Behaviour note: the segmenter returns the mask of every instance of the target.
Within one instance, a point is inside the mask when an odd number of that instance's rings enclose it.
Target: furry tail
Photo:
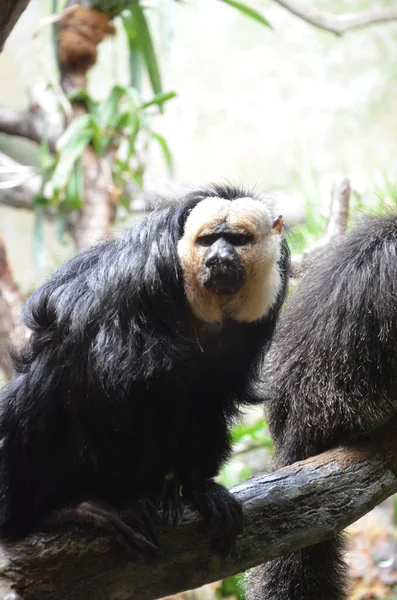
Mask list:
[[[347,575],[347,568],[343,559],[344,547],[344,539],[343,534],[338,534],[338,536],[320,544],[310,546],[269,562],[254,569],[248,574],[245,585],[247,600],[346,600],[348,596]]]

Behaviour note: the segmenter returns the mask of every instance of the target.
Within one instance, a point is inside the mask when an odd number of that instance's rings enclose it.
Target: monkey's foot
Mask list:
[[[75,506],[62,508],[56,511],[49,516],[42,525],[47,529],[68,523],[80,523],[89,524],[106,531],[111,538],[124,547],[131,558],[140,558],[148,562],[152,562],[160,556],[157,539],[153,527],[153,515],[145,501],[137,502],[133,509],[129,509],[127,514],[128,524],[117,511],[101,503],[86,501]]]
[[[160,511],[161,511],[164,524],[176,526],[179,522],[182,516],[184,507],[183,506],[182,498],[180,492],[180,484],[177,477],[173,474],[166,477],[160,504]]]
[[[204,487],[197,487],[183,491],[186,501],[190,503],[198,510],[205,520],[205,532],[210,535],[211,543],[212,547],[224,557],[226,556],[233,550],[237,535],[243,530],[243,512],[240,504],[226,488],[212,481],[207,481]]]

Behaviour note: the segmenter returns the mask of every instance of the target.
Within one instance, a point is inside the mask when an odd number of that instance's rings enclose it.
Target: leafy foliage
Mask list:
[[[244,575],[240,573],[233,576],[227,578],[222,581],[220,587],[216,591],[216,598],[236,598],[236,600],[244,600],[245,596],[241,585]]]
[[[83,175],[80,160],[89,143],[97,155],[102,156],[111,152],[113,158],[112,162],[113,180],[121,197],[125,184],[132,178],[141,186],[144,167],[139,148],[153,139],[160,144],[168,170],[172,173],[173,161],[172,154],[164,137],[152,130],[150,109],[156,108],[175,97],[175,92],[161,93],[144,102],[133,88],[115,85],[105,101],[99,102],[93,99],[85,89],[72,94],[69,99],[84,102],[89,112],[77,117],[72,121],[58,141],[55,155],[50,154],[45,144],[41,151],[41,163],[44,176],[44,184],[40,194],[36,199],[37,204],[58,208],[62,205],[71,210],[81,208],[82,204]]]

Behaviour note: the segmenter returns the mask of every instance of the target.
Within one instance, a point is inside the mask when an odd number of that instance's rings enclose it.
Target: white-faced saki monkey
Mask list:
[[[216,185],[189,193],[177,202],[162,204],[130,231],[78,252],[33,293],[24,307],[23,321],[32,332],[27,343],[15,356],[15,376],[2,388],[0,419],[0,536],[12,539],[65,522],[80,522],[102,527],[138,556],[151,560],[159,555],[157,517],[176,524],[186,502],[196,508],[210,526],[211,543],[222,554],[229,553],[242,526],[242,510],[234,496],[213,480],[231,451],[230,427],[242,406],[260,402],[256,384],[286,292],[289,267],[289,251],[282,232],[282,218],[272,214],[265,199],[242,188]]]

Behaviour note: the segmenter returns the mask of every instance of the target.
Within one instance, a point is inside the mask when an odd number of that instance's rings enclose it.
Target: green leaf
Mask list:
[[[152,136],[159,144],[163,153],[163,156],[167,166],[170,176],[173,176],[173,159],[172,154],[166,141],[164,137],[157,133],[153,132]]]
[[[41,141],[39,153],[39,159],[41,170],[42,170],[43,178],[45,178],[48,173],[52,171],[56,163],[56,158],[52,152],[49,149],[47,138],[47,130],[45,130],[44,134]]]
[[[131,5],[130,10],[135,24],[138,46],[144,58],[149,77],[154,93],[158,94],[162,93],[162,88],[161,75],[153,42],[149,27],[142,6],[137,2]]]
[[[113,88],[107,99],[99,104],[97,111],[97,120],[100,127],[105,128],[109,125],[110,120],[117,114],[120,102],[123,97],[126,93],[126,87],[119,85],[113,86]]]
[[[119,199],[119,203],[127,212],[131,212],[131,203],[129,197],[122,193]]]
[[[95,114],[98,106],[98,102],[94,100],[87,90],[83,88],[77,89],[70,92],[67,96],[71,102],[75,101],[79,101],[84,102],[87,109],[91,114]]]
[[[88,114],[84,114],[73,119],[65,131],[60,137],[57,142],[56,148],[59,153],[62,153],[65,148],[70,145],[74,145],[80,136],[85,134],[88,131],[94,131],[95,127],[95,121],[92,115]]]
[[[77,210],[82,208],[83,204],[82,199],[83,177],[83,171],[82,166],[80,161],[76,161],[73,166],[66,188],[65,193],[65,203],[69,210]]]
[[[172,92],[166,92],[158,94],[151,99],[150,101],[146,102],[142,105],[142,108],[146,108],[153,105],[161,105],[165,102],[177,96],[176,92],[170,91]]]
[[[244,600],[245,597],[243,589],[243,584],[244,576],[241,572],[237,574],[227,578],[222,581],[220,586],[215,593],[217,598],[236,598],[236,600]]]
[[[44,227],[43,229],[45,214],[45,206],[36,202],[34,210],[33,235],[33,253],[34,261],[38,268],[39,272],[42,272],[45,266],[46,258],[45,246],[44,241]]]
[[[55,217],[56,233],[56,237],[58,241],[62,246],[67,244],[68,223],[67,222],[67,212],[61,208],[56,212]]]
[[[110,127],[113,131],[122,132],[123,129],[127,127],[131,119],[131,115],[136,113],[129,110],[121,110],[117,115],[110,123]]]
[[[123,25],[127,36],[129,48],[129,58],[130,80],[131,86],[138,90],[141,90],[142,68],[143,66],[142,55],[139,47],[135,23],[130,11],[126,11],[122,16]]]
[[[250,7],[245,4],[235,0],[220,0],[223,2],[235,8],[243,14],[255,20],[265,26],[272,29],[272,26],[268,20],[260,13],[254,9]]]
[[[141,123],[139,117],[137,113],[131,113],[128,124],[129,129],[131,130],[128,137],[128,160],[132,154],[135,154],[135,145],[136,139],[141,128]]]
[[[68,182],[74,166],[74,164],[82,155],[87,146],[92,139],[94,131],[91,127],[84,130],[79,130],[75,136],[63,150],[60,155],[52,177],[52,184],[55,198],[58,198],[60,192],[64,189]]]

